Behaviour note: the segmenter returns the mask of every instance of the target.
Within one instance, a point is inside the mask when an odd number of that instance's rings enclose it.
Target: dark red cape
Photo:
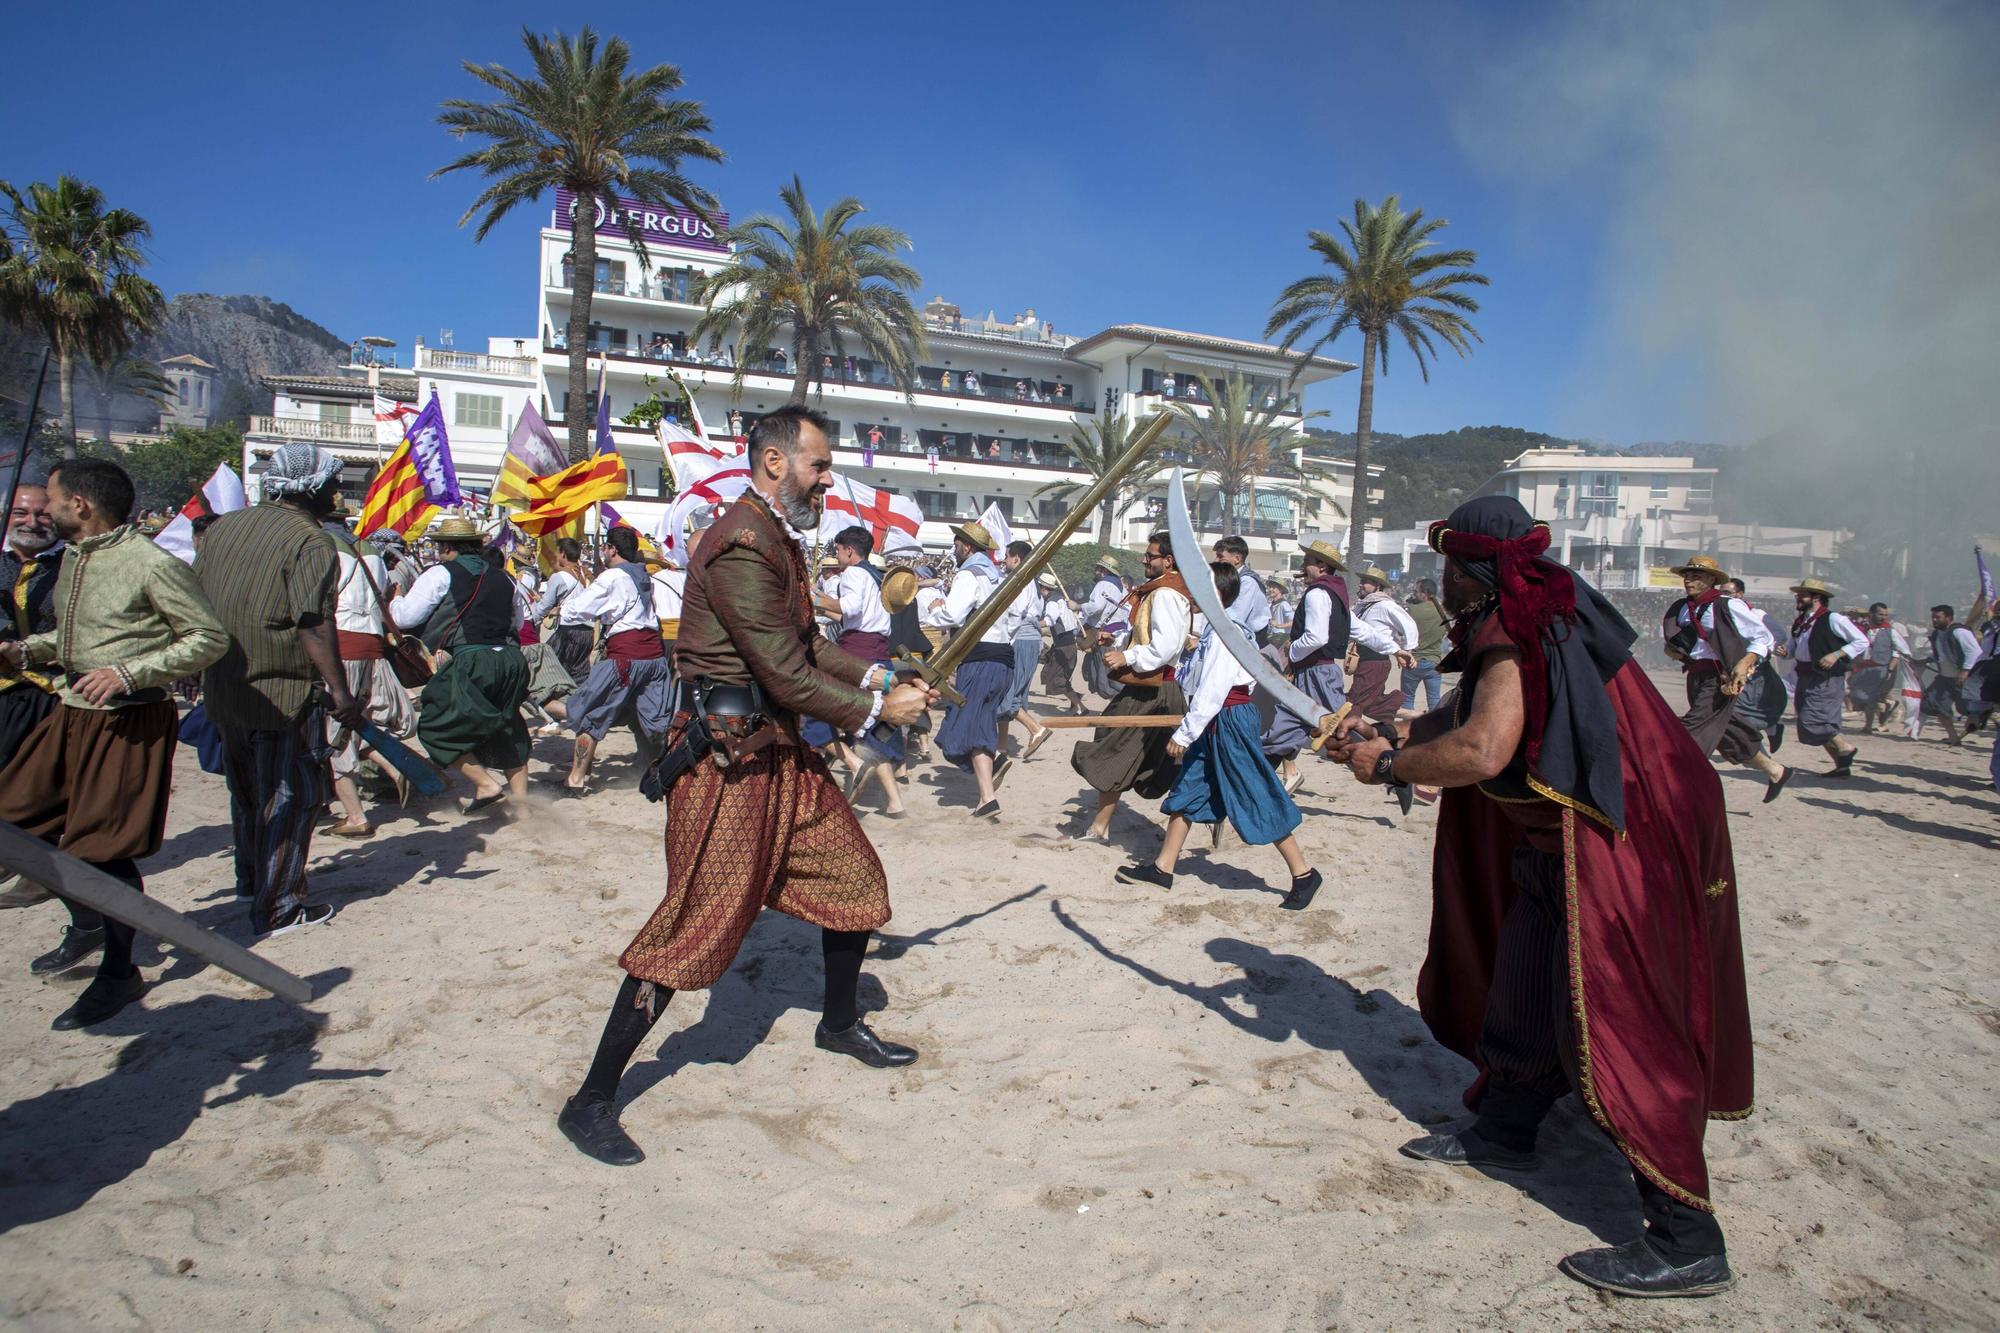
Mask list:
[[[1562,826],[1568,911],[1569,985],[1582,1096],[1592,1116],[1639,1171],[1683,1203],[1711,1208],[1702,1143],[1707,1119],[1743,1119],[1752,1109],[1752,1053],[1733,863],[1719,776],[1637,664],[1626,662],[1605,686],[1617,718],[1627,833],[1623,836],[1578,808],[1565,807]],[[1513,895],[1509,863],[1523,830],[1477,787],[1444,792],[1434,859],[1434,906],[1428,955],[1418,981],[1419,1010],[1438,1041],[1475,1064],[1502,920]],[[1484,1068],[1465,1098],[1475,1108],[1484,1083]]]

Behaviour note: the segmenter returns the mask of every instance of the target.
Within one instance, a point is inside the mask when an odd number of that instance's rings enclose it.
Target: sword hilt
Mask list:
[[[963,707],[964,698],[947,679],[924,659],[904,653],[892,659],[890,664],[895,673],[916,675],[950,704]]]
[[[1314,753],[1320,752],[1352,710],[1352,702],[1344,702],[1335,712],[1324,716],[1316,729],[1309,747]]]

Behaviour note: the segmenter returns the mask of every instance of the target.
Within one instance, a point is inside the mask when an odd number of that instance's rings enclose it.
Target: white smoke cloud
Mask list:
[[[1469,156],[1501,179],[1519,183],[1522,202],[1609,178],[1608,243],[1597,278],[1593,360],[1572,388],[1577,419],[1590,422],[1609,401],[1671,403],[1712,438],[1747,440],[1775,431],[1816,431],[1842,453],[2000,426],[2000,150],[2000,6],[1802,1],[1673,4],[1576,5],[1542,26],[1510,27],[1484,56],[1487,75],[1465,94],[1454,121]]]

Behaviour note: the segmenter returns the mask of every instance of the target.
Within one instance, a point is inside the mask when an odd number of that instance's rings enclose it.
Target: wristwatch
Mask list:
[[[1372,773],[1372,781],[1378,785],[1393,785],[1395,781],[1393,767],[1396,756],[1396,750],[1392,748],[1379,755]]]

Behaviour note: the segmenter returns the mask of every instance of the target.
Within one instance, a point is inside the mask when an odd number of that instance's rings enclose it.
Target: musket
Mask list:
[[[976,646],[987,629],[1000,618],[1023,589],[1030,586],[1045,565],[1155,443],[1171,419],[1170,413],[1158,413],[1139,430],[1122,455],[1095,481],[984,604],[977,609],[944,647],[923,660],[904,654],[891,661],[895,671],[919,676],[949,702],[963,705],[963,697],[950,685],[956,667]]]

